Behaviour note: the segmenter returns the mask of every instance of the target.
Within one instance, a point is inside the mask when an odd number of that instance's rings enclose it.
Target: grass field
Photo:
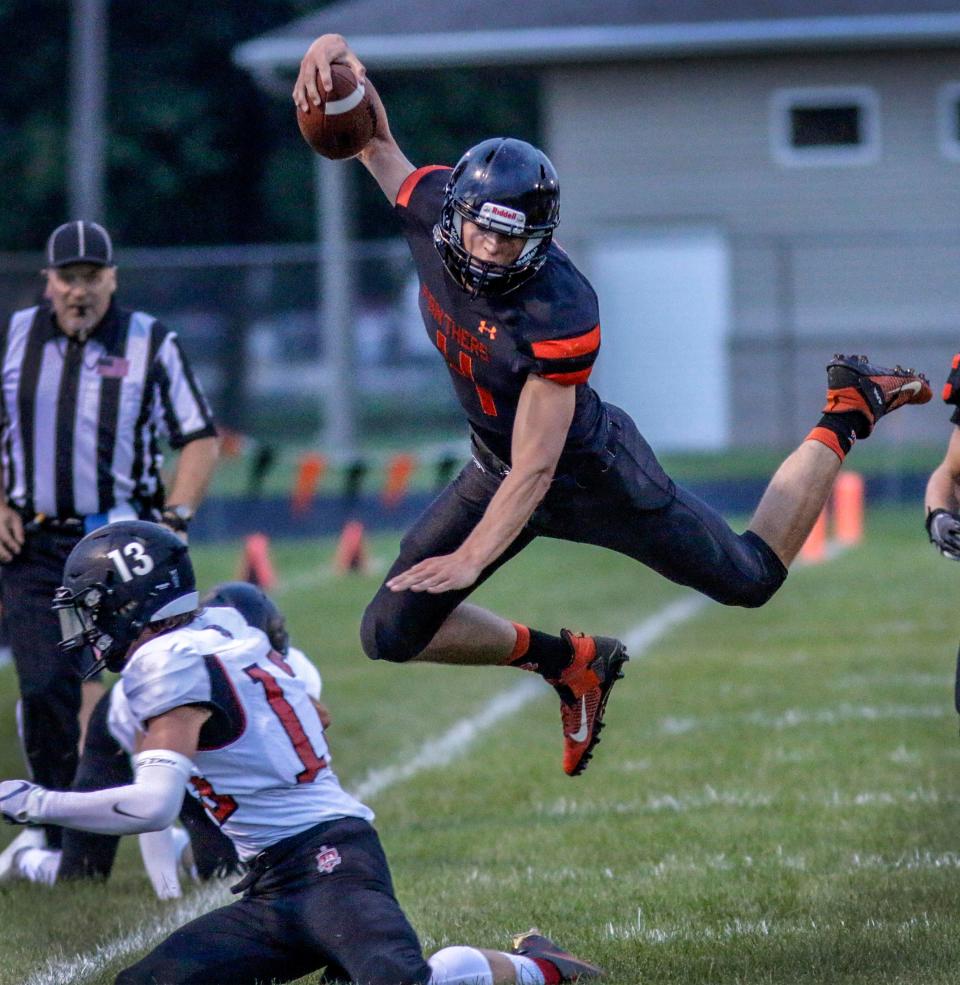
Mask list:
[[[453,942],[505,947],[509,933],[536,924],[572,949],[608,968],[610,985],[721,983],[956,983],[960,976],[960,745],[952,702],[952,673],[958,633],[954,584],[960,569],[940,559],[927,544],[917,510],[871,512],[865,545],[822,566],[797,570],[771,604],[755,612],[705,605],[638,653],[611,699],[604,738],[586,775],[572,780],[562,774],[558,703],[547,689],[467,743],[454,726],[477,718],[529,676],[513,670],[378,666],[363,659],[356,641],[359,616],[377,577],[329,578],[330,543],[275,545],[274,560],[287,585],[279,596],[297,641],[319,664],[335,720],[329,738],[344,786],[369,791],[400,896],[428,951]],[[205,888],[168,904],[154,900],[133,839],[126,839],[109,885],[46,889],[18,884],[0,889],[0,983],[108,982],[167,926],[227,896],[223,887]],[[636,627],[687,595],[628,560],[591,549],[545,542],[534,545],[477,596],[506,614],[555,631],[562,625],[640,637]],[[10,667],[0,671],[0,776],[21,775],[13,723],[14,678]],[[203,582],[234,575],[239,548],[197,551]],[[387,559],[396,541],[376,540],[372,553]]]

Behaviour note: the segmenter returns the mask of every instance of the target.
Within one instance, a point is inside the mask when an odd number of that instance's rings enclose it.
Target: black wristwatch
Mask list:
[[[163,510],[161,514],[161,523],[178,533],[183,533],[187,532],[189,524],[193,517],[194,513],[193,509],[186,505],[180,504],[176,505],[168,504]]]

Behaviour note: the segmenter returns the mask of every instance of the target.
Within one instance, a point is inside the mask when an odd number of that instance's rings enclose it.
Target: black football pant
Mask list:
[[[134,780],[129,757],[109,731],[108,720],[110,697],[108,692],[102,696],[91,715],[86,734],[83,751],[72,787],[75,791],[91,791],[129,784]],[[199,877],[203,880],[238,872],[239,864],[233,844],[214,824],[194,797],[186,795],[180,813],[180,820],[189,835]],[[106,879],[111,874],[120,836],[97,834],[70,829],[62,829],[63,853],[57,881],[76,879]]]
[[[786,569],[768,544],[750,531],[738,536],[715,510],[671,481],[627,414],[607,404],[608,431],[605,451],[582,461],[575,469],[556,476],[547,494],[517,538],[469,589],[438,594],[408,591],[394,593],[382,585],[364,614],[360,632],[364,649],[369,658],[405,662],[425,648],[447,617],[475,588],[540,535],[605,547],[640,561],[672,581],[695,589],[721,603],[752,608],[766,603],[786,578]],[[503,465],[475,442],[474,457],[402,538],[400,553],[384,581],[425,558],[454,552],[478,523],[502,480]]]
[[[416,935],[395,898],[388,865],[375,830],[364,820],[346,818],[323,823],[277,844],[252,861],[249,873],[234,890],[245,889],[243,899],[204,915],[181,927],[139,962],[119,973],[116,985],[175,985],[223,983],[250,985],[292,981],[311,972],[325,968],[325,981],[366,985],[425,985],[431,974]]]
[[[61,790],[69,789],[77,768],[82,673],[87,669],[89,658],[60,652],[59,645],[61,637],[58,617],[51,608],[55,591],[62,584],[64,564],[68,555],[80,538],[80,534],[39,530],[28,533],[22,551],[2,567],[0,591],[22,703],[24,749],[33,781],[47,788]],[[47,827],[48,843],[55,847],[60,845],[60,828]]]

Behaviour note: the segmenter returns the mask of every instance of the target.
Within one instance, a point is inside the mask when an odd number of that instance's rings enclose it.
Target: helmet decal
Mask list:
[[[111,558],[120,576],[124,582],[130,582],[135,576],[146,575],[154,569],[154,562],[141,543],[133,540],[121,549],[115,549],[108,552],[107,556]],[[131,564],[127,564],[125,557],[131,559]]]
[[[477,224],[490,229],[509,235],[520,236],[525,234],[526,218],[524,212],[491,202],[487,202],[482,205],[477,217]]]

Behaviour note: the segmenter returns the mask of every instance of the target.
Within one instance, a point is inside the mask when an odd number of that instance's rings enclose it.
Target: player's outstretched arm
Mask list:
[[[196,753],[201,725],[211,715],[208,709],[192,705],[175,708],[150,720],[141,751],[133,758],[134,782],[128,785],[87,792],[52,791],[26,781],[5,781],[0,784],[0,814],[11,823],[53,824],[95,833],[123,835],[160,830],[172,824],[179,812],[192,769],[191,758]]]
[[[311,44],[303,58],[293,92],[293,100],[300,109],[306,111],[311,104],[319,106],[322,101],[320,90],[327,92],[332,90],[331,65],[336,62],[347,65],[358,79],[365,79],[366,69],[341,35],[329,34],[318,38]],[[375,88],[367,81],[368,90],[377,112],[377,128],[375,136],[357,156],[378,183],[390,203],[394,203],[403,181],[415,168],[400,149],[390,131],[386,111]]]
[[[960,427],[954,427],[943,460],[930,476],[927,484],[925,498],[925,512],[926,526],[931,542],[935,544],[944,556],[954,560],[960,560]]]

